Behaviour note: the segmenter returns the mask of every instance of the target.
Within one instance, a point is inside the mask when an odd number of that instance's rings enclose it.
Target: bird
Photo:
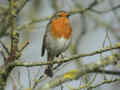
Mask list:
[[[45,52],[46,49],[47,51],[47,61],[49,62],[53,61],[55,57],[57,57],[67,50],[71,43],[72,37],[72,26],[71,26],[69,18],[70,14],[71,13],[61,10],[63,11],[59,11],[54,14],[50,19],[49,23],[47,24],[45,33],[43,37],[43,42],[42,47],[41,56],[44,56]],[[44,73],[49,77],[53,77],[53,64],[48,64],[48,66],[46,68]]]

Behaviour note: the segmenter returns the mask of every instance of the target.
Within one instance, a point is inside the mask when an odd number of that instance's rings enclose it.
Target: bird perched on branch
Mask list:
[[[45,48],[47,50],[48,58],[48,62],[50,62],[56,57],[57,57],[69,47],[71,42],[72,34],[72,29],[70,23],[69,16],[70,16],[68,12],[62,11],[58,11],[60,12],[56,12],[50,20],[50,21],[47,25],[46,31],[43,39],[42,52],[41,51],[42,56],[43,56],[45,52]],[[54,76],[53,75],[53,71],[52,69],[53,65],[51,64],[49,64],[46,69],[45,72],[46,75],[50,77]]]

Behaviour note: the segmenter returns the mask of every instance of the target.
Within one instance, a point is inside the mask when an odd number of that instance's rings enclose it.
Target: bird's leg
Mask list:
[[[59,63],[52,69],[56,69],[62,65],[64,63]],[[55,57],[58,57],[59,60],[59,57],[63,59],[66,57],[62,54],[61,55],[59,54]]]
[[[45,74],[50,77],[54,76],[53,75],[53,64],[51,62],[53,61],[53,57],[48,54],[48,63],[51,63],[46,67],[45,72]]]

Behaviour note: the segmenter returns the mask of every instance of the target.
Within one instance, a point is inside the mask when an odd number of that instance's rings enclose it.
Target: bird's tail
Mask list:
[[[53,70],[52,69],[53,65],[48,65],[45,70],[45,74],[50,77],[54,76],[53,75]]]
[[[46,68],[45,70],[45,74],[50,77],[54,76],[53,75],[53,64],[49,64]],[[53,58],[49,57],[49,54],[48,56],[48,60],[49,62],[53,60]]]

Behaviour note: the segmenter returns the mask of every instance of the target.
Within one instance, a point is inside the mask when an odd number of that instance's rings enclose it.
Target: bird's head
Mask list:
[[[55,15],[58,17],[67,17],[67,19],[70,15],[69,12],[63,11],[58,11],[58,13],[57,11]]]

